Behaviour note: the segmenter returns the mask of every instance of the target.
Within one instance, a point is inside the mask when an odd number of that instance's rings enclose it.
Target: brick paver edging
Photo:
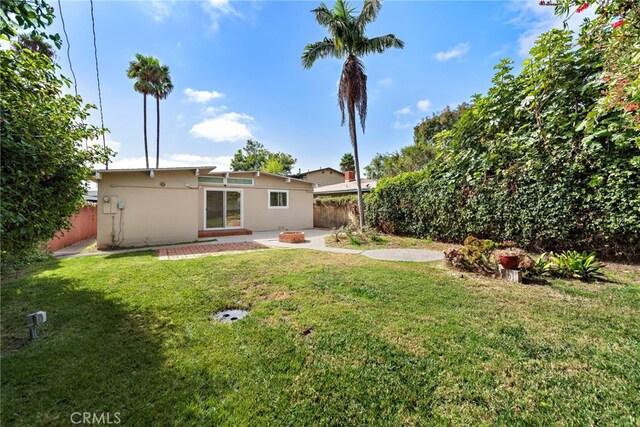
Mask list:
[[[210,254],[233,251],[242,251],[264,249],[268,249],[268,247],[259,243],[253,242],[238,242],[234,243],[225,243],[211,244],[192,246],[188,246],[165,248],[159,249],[159,260],[172,260],[198,257]]]

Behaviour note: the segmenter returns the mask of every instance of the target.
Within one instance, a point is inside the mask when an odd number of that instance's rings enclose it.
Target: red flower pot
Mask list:
[[[499,261],[503,268],[511,270],[514,270],[518,268],[520,257],[517,255],[501,255],[499,259]]]

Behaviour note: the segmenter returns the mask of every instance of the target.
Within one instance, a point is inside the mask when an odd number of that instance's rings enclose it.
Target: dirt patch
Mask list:
[[[288,291],[276,291],[278,292],[274,292],[267,295],[263,295],[261,299],[266,300],[278,301],[286,299],[292,296],[294,292]]]

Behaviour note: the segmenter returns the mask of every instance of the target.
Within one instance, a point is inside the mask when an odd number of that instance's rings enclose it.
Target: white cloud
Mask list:
[[[381,86],[386,87],[390,87],[393,83],[393,79],[390,77],[385,77],[387,78],[380,79],[377,83]]]
[[[405,122],[403,123],[397,120],[396,120],[393,125],[393,128],[397,130],[401,130],[406,129],[411,127],[413,125],[409,122]]]
[[[395,111],[393,114],[396,116],[409,115],[413,113],[411,106],[407,106]]]
[[[423,99],[425,100],[419,100],[416,105],[419,110],[425,112],[429,110],[431,106],[431,101],[427,99]]]
[[[160,22],[167,18],[171,16],[172,8],[174,0],[150,0],[146,1],[142,1],[142,6],[145,10],[156,22]]]
[[[515,14],[515,17],[507,22],[517,28],[522,29],[522,32],[518,40],[519,52],[520,56],[524,57],[528,56],[528,52],[533,46],[536,40],[541,34],[554,28],[563,28],[563,17],[555,16],[553,7],[544,6],[540,6],[537,1],[529,1],[515,0],[508,3],[508,11]],[[574,13],[567,22],[569,29],[576,31],[585,18],[593,19],[595,15],[595,7],[591,7],[581,13]]]
[[[215,107],[212,106],[205,108],[202,110],[202,114],[206,116],[214,116],[227,110],[226,106]]]
[[[242,113],[228,112],[213,118],[204,120],[191,128],[190,133],[195,136],[208,139],[214,142],[233,142],[242,141],[253,137],[251,132],[250,125],[253,120],[252,117]]]
[[[184,89],[184,94],[186,95],[189,102],[205,103],[214,99],[222,98],[225,95],[216,91],[211,91],[195,90],[190,88]]]
[[[208,0],[203,4],[203,8],[207,13],[211,20],[211,28],[216,32],[219,28],[219,22],[221,18],[228,16],[242,17],[242,15],[235,10],[228,0]]]
[[[184,120],[184,115],[183,113],[179,113],[176,117],[176,121],[181,122]]]
[[[455,58],[459,58],[468,53],[469,49],[469,43],[462,43],[457,45],[451,49],[444,51],[439,52],[434,56],[439,61],[447,61]]]
[[[164,168],[171,167],[206,166],[215,166],[219,170],[230,170],[231,156],[207,156],[187,154],[173,154],[166,157],[161,157],[160,162],[160,167]],[[116,160],[109,165],[111,169],[120,169],[145,168],[145,159],[142,155],[141,157],[129,157]],[[150,158],[150,162],[155,164],[155,157]]]

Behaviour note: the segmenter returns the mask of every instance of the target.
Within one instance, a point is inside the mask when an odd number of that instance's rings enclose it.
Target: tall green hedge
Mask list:
[[[540,37],[519,75],[514,75],[509,60],[499,63],[492,87],[486,95],[474,97],[472,108],[464,112],[453,128],[438,135],[434,147],[436,154],[424,170],[381,180],[368,199],[366,211],[369,222],[388,232],[407,235],[426,236],[443,241],[460,242],[469,234],[494,240],[512,240],[524,247],[537,250],[585,249],[597,251],[603,257],[640,260],[640,136],[625,123],[618,110],[598,111],[597,127],[586,129],[583,123],[595,114],[595,105],[602,95],[601,59],[595,51],[585,47],[574,48],[570,32],[555,30]]]

